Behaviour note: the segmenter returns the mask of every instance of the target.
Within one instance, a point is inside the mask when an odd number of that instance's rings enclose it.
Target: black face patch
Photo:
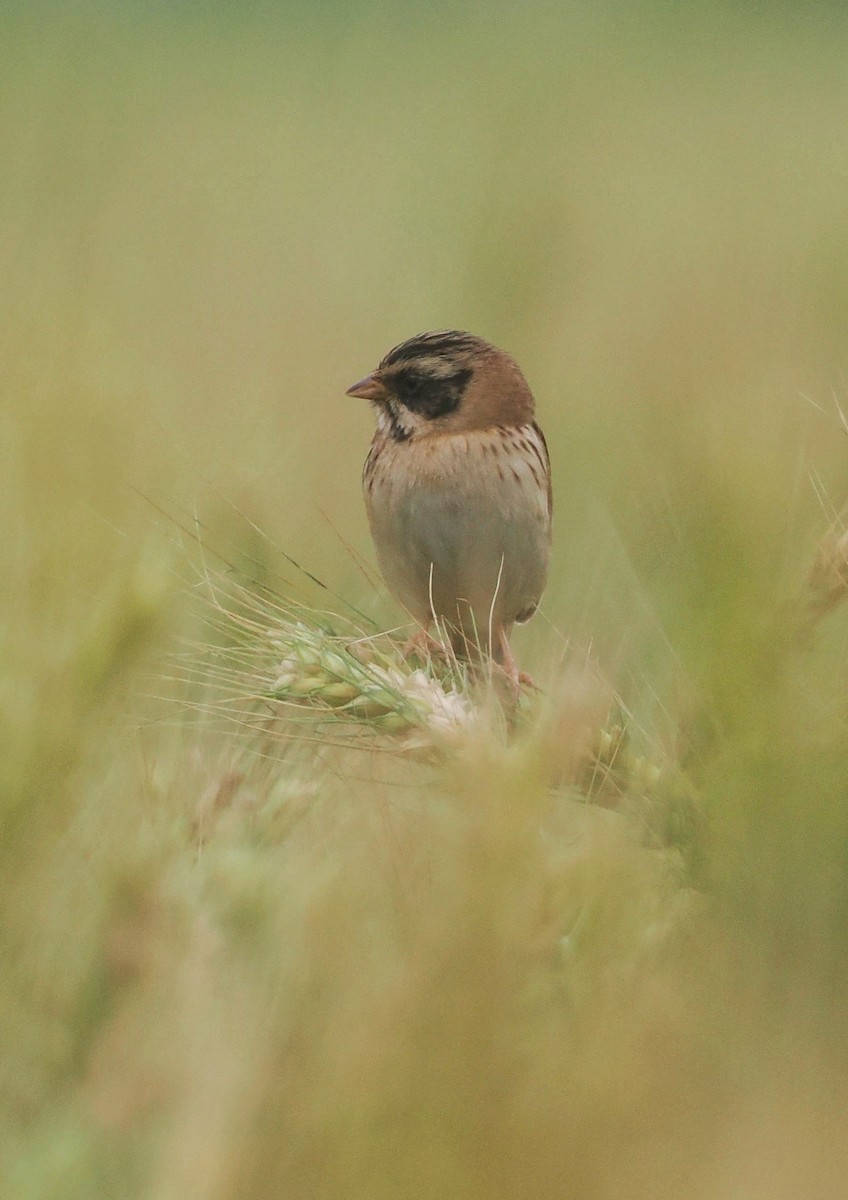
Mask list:
[[[390,378],[390,386],[397,399],[411,412],[430,420],[443,416],[457,409],[473,372],[471,367],[458,367],[446,376],[428,374],[411,363],[392,371]]]

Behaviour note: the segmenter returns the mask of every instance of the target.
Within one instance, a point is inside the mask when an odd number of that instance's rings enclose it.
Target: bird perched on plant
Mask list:
[[[363,471],[363,487],[369,523],[380,567],[389,589],[422,627],[415,641],[426,640],[434,622],[446,632],[456,655],[474,660],[484,653],[502,667],[517,692],[521,678],[508,642],[513,624],[527,621],[536,610],[546,582],[551,536],[552,499],[549,458],[544,436],[534,417],[534,395],[511,355],[471,333],[453,330],[422,333],[391,349],[372,373],[349,388],[346,394],[370,400],[376,412],[377,427]]]

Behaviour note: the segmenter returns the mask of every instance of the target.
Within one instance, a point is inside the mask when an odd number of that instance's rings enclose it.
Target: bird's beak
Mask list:
[[[347,389],[346,394],[350,396],[372,400],[384,399],[387,394],[387,390],[377,371],[359,381]]]

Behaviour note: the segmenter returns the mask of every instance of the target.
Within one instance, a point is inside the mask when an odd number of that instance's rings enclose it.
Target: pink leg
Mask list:
[[[428,633],[430,621],[428,621],[409,638],[401,651],[404,658],[417,654],[424,658],[433,657],[445,657],[445,647]]]
[[[512,653],[507,631],[503,626],[498,626],[496,636],[496,644],[498,651],[494,660],[500,664],[510,683],[515,699],[518,699],[522,685],[536,689],[536,685],[529,674],[519,671],[516,661]]]

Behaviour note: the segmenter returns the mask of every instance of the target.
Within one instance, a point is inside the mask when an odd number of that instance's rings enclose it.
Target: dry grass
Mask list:
[[[324,12],[210,7],[193,15],[36,4],[0,15],[0,490],[5,532],[0,598],[0,946],[0,1192],[17,1200],[475,1197],[829,1197],[845,1190],[848,777],[845,628],[845,153],[844,24],[838,11],[684,11],[649,3],[491,13],[470,5],[417,13],[364,2]],[[392,647],[399,615],[375,580],[357,482],[371,418],[342,394],[392,343],[422,328],[467,326],[511,348],[534,384],[554,463],[557,507],[552,585],[517,651],[544,689],[511,721],[456,672],[403,666]]]

